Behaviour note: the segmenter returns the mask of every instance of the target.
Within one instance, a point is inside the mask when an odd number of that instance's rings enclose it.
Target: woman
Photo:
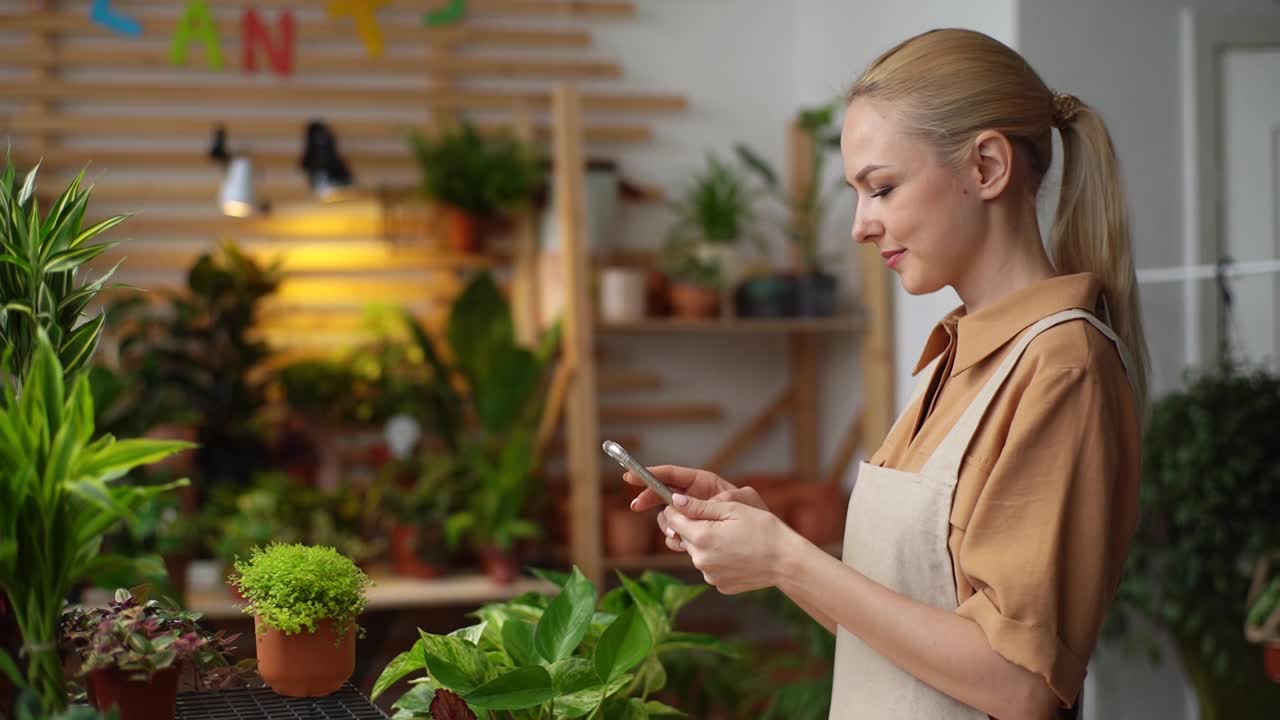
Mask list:
[[[919,360],[917,392],[879,450],[861,466],[848,511],[842,562],[804,540],[772,515],[757,493],[700,470],[666,466],[653,471],[681,494],[658,518],[671,548],[686,551],[709,583],[730,594],[776,586],[837,636],[831,718],[1047,718],[1074,715],[1087,663],[1116,587],[1138,515],[1140,420],[1146,385],[1146,362],[1123,190],[1111,141],[1100,116],[1072,96],[1057,94],[1013,50],[975,31],[939,30],[912,38],[875,60],[850,90],[841,146],[847,180],[858,194],[853,239],[875,244],[909,293],[925,294],[950,285],[964,303],[935,328]],[[1052,233],[1052,262],[1042,243],[1036,216],[1036,196],[1050,166],[1053,128],[1060,130],[1064,152],[1062,189]],[[658,497],[646,489],[631,504],[639,512],[658,507]]]

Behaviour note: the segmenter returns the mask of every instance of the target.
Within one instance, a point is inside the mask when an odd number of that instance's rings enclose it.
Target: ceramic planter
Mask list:
[[[355,624],[351,624],[341,638],[337,636],[334,622],[328,618],[317,622],[316,631],[290,635],[275,629],[255,615],[255,630],[258,672],[276,694],[292,697],[320,697],[335,693],[351,677],[355,668]]]
[[[171,720],[175,717],[177,689],[180,676],[180,667],[172,667],[155,673],[149,681],[130,679],[131,672],[114,669],[104,669],[91,672],[88,681],[88,694],[92,705],[103,712],[117,706],[121,720]]]
[[[669,298],[673,314],[679,317],[692,318],[698,318],[717,317],[720,313],[720,292],[716,288],[697,285],[681,282],[674,282],[670,287]]]
[[[802,316],[819,316],[824,317],[834,315],[836,310],[837,280],[835,276],[820,272],[812,272],[799,275],[796,279],[797,303],[797,313]]]
[[[519,567],[513,555],[509,552],[494,548],[486,548],[480,552],[482,565],[485,573],[493,582],[499,585],[508,585],[514,582],[519,573]]]
[[[478,218],[462,210],[451,207],[443,208],[446,243],[448,248],[453,252],[470,254],[480,252],[481,248],[480,224]]]
[[[735,307],[738,315],[742,317],[785,317],[794,316],[797,311],[797,283],[794,277],[782,275],[774,275],[748,279],[739,286],[735,293]]]
[[[640,557],[650,554],[656,524],[652,513],[637,513],[624,506],[623,508],[609,508],[606,519],[606,551],[612,557]]]

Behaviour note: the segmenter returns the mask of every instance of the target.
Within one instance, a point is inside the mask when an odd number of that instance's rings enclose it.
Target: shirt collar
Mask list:
[[[994,353],[1027,328],[1043,318],[1065,310],[1078,309],[1095,312],[1101,290],[1100,284],[1091,272],[1054,277],[1013,293],[972,314],[967,314],[963,305],[950,313],[933,329],[913,374],[917,374],[948,348],[953,332],[956,337],[957,346],[950,376],[954,377]]]

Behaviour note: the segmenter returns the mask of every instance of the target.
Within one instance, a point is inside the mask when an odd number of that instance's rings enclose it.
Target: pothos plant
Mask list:
[[[121,588],[106,607],[87,608],[79,606],[69,609],[63,616],[62,643],[64,648],[79,658],[81,676],[100,670],[117,670],[129,673],[132,680],[148,681],[158,672],[190,664],[197,669],[196,678],[210,686],[220,686],[228,682],[239,672],[247,672],[254,664],[252,658],[234,666],[231,662],[233,645],[240,635],[226,636],[224,632],[210,633],[199,624],[200,615],[156,600],[144,600]]]
[[[86,312],[107,277],[86,283],[77,281],[81,265],[110,248],[110,243],[92,243],[97,236],[123,221],[123,215],[83,228],[89,193],[78,176],[42,217],[35,191],[37,172],[33,169],[18,186],[11,161],[0,175],[0,381],[0,588],[6,593],[24,640],[26,667],[23,673],[14,658],[0,651],[0,668],[15,684],[33,693],[46,714],[66,708],[66,689],[56,640],[63,603],[75,584],[105,566],[122,560],[100,554],[104,534],[121,521],[131,522],[145,501],[182,483],[137,488],[121,481],[130,471],[192,446],[182,441],[124,440],[95,433],[94,401],[85,368],[97,344],[104,317],[87,318]]]
[[[575,567],[571,575],[538,573],[561,589],[554,597],[532,592],[506,603],[486,605],[474,614],[482,622],[442,636],[423,632],[412,648],[392,660],[375,683],[372,694],[375,699],[405,677],[419,675],[410,681],[414,687],[396,701],[396,718],[548,720],[566,718],[622,719],[684,716],[680,711],[650,698],[668,683],[663,658],[692,650],[731,653],[729,646],[711,636],[674,630],[677,613],[708,588],[682,584],[670,577],[649,571],[637,581],[619,573],[621,586],[600,597],[594,585]]]

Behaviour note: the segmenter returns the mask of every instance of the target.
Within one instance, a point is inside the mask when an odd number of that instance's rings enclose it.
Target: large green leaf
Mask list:
[[[669,634],[663,642],[658,645],[658,653],[688,650],[695,650],[715,653],[731,657],[736,657],[738,653],[732,646],[715,636],[707,634],[675,631]]]
[[[402,709],[421,716],[429,716],[431,705],[435,695],[435,689],[429,685],[419,684],[412,688],[398,699],[394,705],[395,708]]]
[[[63,342],[59,350],[59,355],[65,373],[69,375],[77,371],[86,364],[97,346],[101,332],[106,320],[106,315],[101,315],[77,328]]]
[[[561,695],[570,695],[591,688],[598,688],[602,683],[592,664],[584,658],[578,657],[571,657],[550,664],[548,668],[556,692]]]
[[[432,677],[439,685],[464,695],[468,692],[489,681],[496,674],[492,664],[487,655],[473,644],[458,638],[420,633],[423,643],[423,652],[428,671]]]
[[[70,248],[76,248],[88,240],[124,222],[129,219],[128,214],[112,217],[100,222],[81,232],[69,245]]]
[[[596,684],[575,692],[558,696],[555,701],[557,718],[577,718],[585,716],[593,712],[601,703],[604,698],[612,697],[627,688],[634,679],[633,675],[627,674],[617,678],[606,686],[599,683],[598,678]]]
[[[605,632],[595,649],[594,658],[594,665],[596,672],[603,681],[610,681],[640,664],[649,654],[653,647],[652,637],[644,620],[633,608],[618,616]]]
[[[0,669],[13,685],[21,689],[25,684],[22,675],[16,664],[9,654],[4,649],[0,649]]]
[[[518,666],[539,665],[539,657],[534,648],[534,642],[535,626],[527,622],[516,619],[510,619],[503,626],[502,632],[503,646],[510,659]]]
[[[642,585],[623,574],[617,573],[620,580],[648,625],[654,642],[660,644],[664,641],[670,631],[670,621],[665,608],[660,601],[654,598]]]
[[[546,668],[539,666],[531,666],[516,669],[499,677],[464,694],[464,698],[473,708],[492,710],[516,710],[538,706],[551,700],[555,695],[550,676]]]
[[[82,455],[72,477],[110,480],[120,477],[136,467],[156,462],[180,451],[195,447],[193,443],[182,441],[141,439],[121,440],[110,444],[96,452]]]
[[[375,699],[397,682],[413,672],[426,670],[425,643],[420,637],[410,649],[397,655],[384,669],[375,682],[370,695],[370,699]]]
[[[644,701],[644,707],[649,717],[684,717],[686,713],[657,701]]]
[[[490,347],[471,388],[478,416],[486,429],[491,433],[497,434],[509,429],[521,419],[540,386],[542,366],[530,350],[512,345],[499,345]]]
[[[76,269],[119,244],[118,242],[107,242],[91,245],[83,246],[61,252],[54,255],[47,260],[43,268],[43,273],[57,273]]]
[[[485,634],[487,623],[481,621],[481,623],[460,628],[449,633],[449,637],[457,637],[473,644],[479,646]]]
[[[538,623],[535,633],[535,648],[545,661],[554,662],[570,656],[579,645],[589,628],[597,597],[596,588],[575,566],[574,572],[564,589],[550,604]]]
[[[473,389],[483,384],[486,379],[492,381],[495,376],[487,372],[493,352],[498,348],[509,348],[515,345],[514,324],[507,301],[490,273],[477,273],[458,297],[451,310],[446,333],[457,363]]]

